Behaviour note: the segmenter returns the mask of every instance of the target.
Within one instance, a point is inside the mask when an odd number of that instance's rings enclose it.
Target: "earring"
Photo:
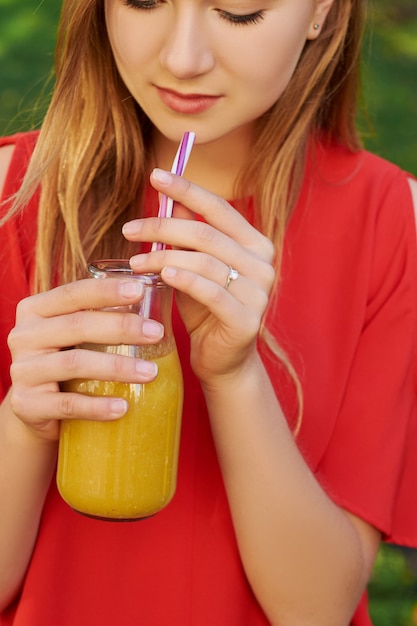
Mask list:
[[[318,23],[315,23],[313,26],[314,30],[317,30],[315,31],[319,30],[320,26]]]

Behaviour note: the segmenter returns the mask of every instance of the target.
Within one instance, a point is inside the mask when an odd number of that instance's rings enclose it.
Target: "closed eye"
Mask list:
[[[123,0],[123,4],[128,7],[141,10],[148,10],[156,8],[160,4],[160,0]]]
[[[252,25],[260,22],[264,17],[264,11],[260,10],[249,14],[239,14],[231,13],[221,9],[216,9],[217,12],[222,19],[232,24],[239,25]],[[124,5],[139,10],[151,10],[163,3],[163,0],[122,0]]]
[[[264,17],[264,11],[257,11],[253,13],[244,15],[231,13],[223,10],[217,9],[219,16],[223,19],[233,24],[240,25],[247,25],[256,24],[260,22]]]

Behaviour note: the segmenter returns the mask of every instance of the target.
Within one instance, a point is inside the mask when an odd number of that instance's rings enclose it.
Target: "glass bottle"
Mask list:
[[[62,389],[90,395],[105,395],[125,398],[129,404],[129,410],[122,418],[109,422],[86,420],[63,420],[61,424],[57,473],[57,485],[62,498],[76,511],[92,517],[115,521],[140,519],[155,514],[168,504],[174,494],[176,487],[183,395],[183,384],[181,368],[171,324],[172,289],[163,282],[158,274],[134,275],[127,261],[109,260],[95,262],[89,265],[89,274],[95,279],[118,279],[127,277],[140,281],[144,286],[144,298],[137,304],[106,309],[119,312],[131,311],[160,322],[164,325],[164,337],[159,343],[150,345],[118,345],[82,344],[83,348],[156,361],[158,365],[158,375],[155,380],[144,384],[78,379],[63,383]]]

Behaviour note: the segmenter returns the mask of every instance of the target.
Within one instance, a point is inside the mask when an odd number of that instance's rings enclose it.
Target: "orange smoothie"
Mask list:
[[[138,519],[152,515],[164,507],[173,498],[176,484],[183,396],[182,376],[178,353],[174,351],[154,359],[158,366],[158,376],[154,381],[144,384],[133,384],[76,379],[63,385],[64,391],[74,391],[91,395],[101,395],[123,397],[129,402],[129,409],[126,415],[119,420],[108,422],[65,420],[61,425],[57,478],[58,489],[64,500],[74,509],[87,515],[112,520]]]

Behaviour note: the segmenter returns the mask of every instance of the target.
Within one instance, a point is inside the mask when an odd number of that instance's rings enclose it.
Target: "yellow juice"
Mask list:
[[[158,376],[154,381],[144,384],[133,384],[76,379],[63,385],[64,391],[74,391],[90,395],[105,395],[125,398],[129,404],[129,411],[121,419],[109,422],[74,420],[64,420],[61,425],[57,475],[57,485],[62,498],[74,509],[87,515],[112,520],[131,520],[149,516],[161,510],[173,498],[176,484],[183,396],[182,376],[178,355],[175,349],[167,354],[154,359],[158,366]]]

